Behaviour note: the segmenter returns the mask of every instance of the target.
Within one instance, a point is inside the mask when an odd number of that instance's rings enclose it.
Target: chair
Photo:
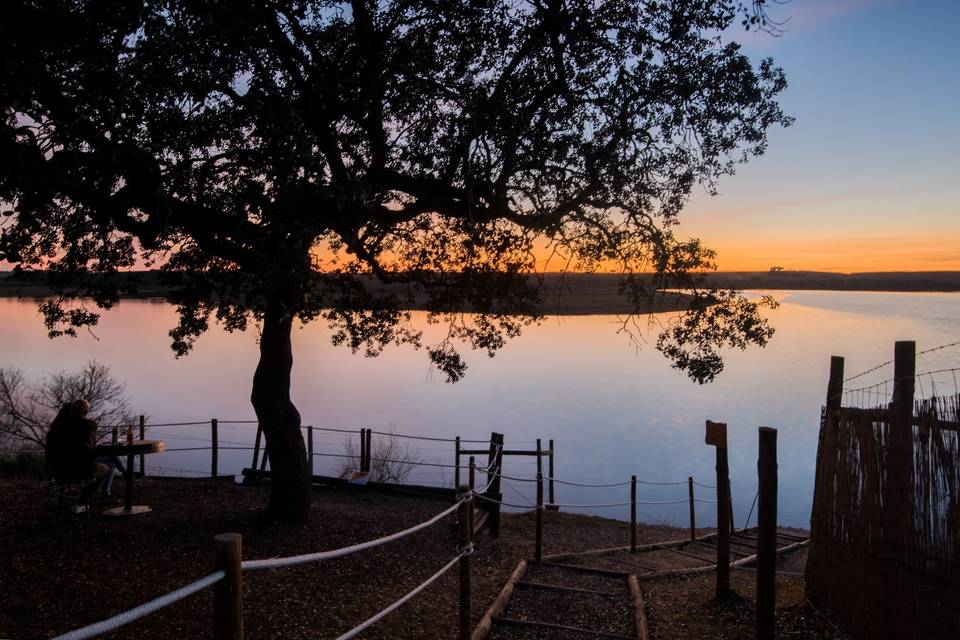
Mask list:
[[[48,462],[48,473],[47,502],[48,506],[53,505],[55,499],[57,511],[64,510],[65,495],[69,489],[75,487],[77,492],[76,499],[82,497],[88,484],[98,481],[96,477],[81,478],[66,476],[58,476]],[[83,503],[88,515],[92,513],[96,500],[96,491],[91,491],[86,494],[86,498]],[[71,501],[72,505],[76,501]]]

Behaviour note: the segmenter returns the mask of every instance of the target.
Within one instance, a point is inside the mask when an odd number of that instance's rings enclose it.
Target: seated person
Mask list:
[[[108,481],[112,480],[113,468],[95,460],[96,433],[97,429],[95,422],[86,418],[90,405],[86,400],[76,400],[62,408],[52,423],[47,435],[46,448],[46,455],[55,479],[58,483],[69,482],[82,482],[93,479],[85,485],[76,503],[71,509],[76,513],[83,512],[90,497]]]

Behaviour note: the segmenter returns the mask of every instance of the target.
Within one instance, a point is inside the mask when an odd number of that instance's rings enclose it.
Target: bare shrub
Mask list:
[[[125,389],[125,385],[114,378],[109,367],[92,360],[77,372],[57,371],[46,375],[38,382],[30,384],[20,369],[13,367],[0,368],[0,440],[5,447],[10,447],[27,445],[43,447],[49,425],[63,405],[77,399],[87,399],[91,404],[91,411],[88,417],[102,427],[99,437],[103,437],[111,427],[132,422],[133,417]]]
[[[415,449],[395,434],[395,427],[391,425],[388,429],[386,434],[381,433],[375,434],[372,438],[372,450],[369,479],[378,482],[403,483],[409,475],[421,461]],[[340,474],[342,478],[359,469],[360,461],[360,449],[359,440],[349,437],[344,440],[345,459],[341,465]]]

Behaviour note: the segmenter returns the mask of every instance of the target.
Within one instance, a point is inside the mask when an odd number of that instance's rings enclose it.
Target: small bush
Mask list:
[[[421,461],[415,449],[409,446],[393,433],[394,428],[391,424],[387,435],[376,433],[372,440],[373,448],[371,458],[370,480],[377,482],[393,483],[402,484],[413,470]],[[352,472],[358,469],[360,460],[359,443],[348,437],[344,443],[345,459],[341,466],[340,477],[347,477]]]

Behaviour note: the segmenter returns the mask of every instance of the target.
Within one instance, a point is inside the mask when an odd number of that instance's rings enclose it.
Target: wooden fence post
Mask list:
[[[366,466],[366,445],[367,441],[366,436],[366,428],[360,428],[360,453],[359,470],[364,473],[367,469]]]
[[[631,526],[630,541],[631,553],[635,554],[637,551],[637,487],[636,475],[631,475]]]
[[[242,556],[242,536],[237,533],[226,533],[215,536],[216,552],[215,569],[225,572],[225,577],[214,585],[214,640],[243,640],[244,634],[242,580],[241,560]]]
[[[535,561],[541,562],[543,554],[543,522],[544,500],[541,447],[541,441],[537,438],[537,490],[536,513],[536,520]]]
[[[218,475],[218,419],[214,418],[211,421],[211,469],[210,473],[212,478],[216,478]]]
[[[696,536],[695,502],[694,487],[694,482],[692,476],[688,476],[688,483],[689,506],[690,522],[690,537],[691,541],[695,540]]]
[[[474,456],[469,456],[469,473],[468,480],[469,482],[468,487],[472,495],[475,492],[476,486],[475,482],[476,480],[476,462]],[[475,497],[471,500],[470,515],[470,523],[471,533],[474,529],[474,516],[476,509]]]
[[[549,445],[550,449],[549,454],[549,464],[548,468],[549,474],[549,482],[548,486],[549,492],[549,501],[553,510],[559,510],[559,508],[555,506],[555,489],[554,485],[555,471],[555,444],[553,439],[549,439]]]
[[[311,478],[314,474],[314,448],[313,427],[308,425],[307,430],[307,450],[309,467]]]
[[[914,549],[907,530],[916,520],[914,502],[916,487],[914,483],[914,432],[912,423],[916,377],[916,343],[912,341],[896,341],[894,347],[894,383],[890,409],[889,436],[884,474],[886,478],[883,498],[884,510],[889,523],[900,523],[899,526],[887,526],[883,528],[884,543],[897,550],[898,562],[889,567],[892,574],[889,579],[894,584],[905,584],[904,577],[908,567],[922,566],[923,560]],[[894,620],[904,618],[893,613]],[[891,635],[904,635],[895,632]]]
[[[460,469],[460,459],[461,441],[460,436],[456,436],[455,441],[455,455],[454,478],[454,487],[459,487],[461,478]]]
[[[716,597],[721,600],[729,597],[730,593],[729,579],[730,575],[730,518],[729,475],[727,451],[727,424],[713,422],[708,420],[706,424],[706,444],[716,446],[717,523],[717,564]]]
[[[758,515],[757,569],[756,580],[757,604],[756,620],[758,640],[773,640],[775,636],[775,590],[778,470],[777,457],[777,430],[769,427],[759,427],[758,477],[759,481]]]
[[[895,415],[899,417],[912,416],[914,400],[916,371],[916,343],[912,341],[896,341],[895,346],[894,375],[894,385],[891,405]]]
[[[111,442],[114,446],[118,444],[119,434],[118,427],[113,427],[111,431]]]
[[[826,403],[826,408],[831,411],[840,409],[842,404],[844,366],[844,358],[840,356],[831,356]]]
[[[139,419],[139,440],[145,440],[146,436],[145,427],[145,416],[140,414]],[[140,473],[141,477],[146,477],[145,462],[145,455],[140,453],[139,460],[139,465]]]
[[[494,431],[491,435],[488,478],[490,478],[487,496],[497,502],[488,502],[490,509],[488,518],[490,535],[495,538],[499,536],[501,506],[498,502],[502,500],[501,487],[501,480],[503,453],[503,445],[504,439],[503,435]]]
[[[727,483],[728,508],[729,522],[729,530],[731,533],[735,531],[734,519],[733,514],[732,491],[732,485],[729,479],[729,475],[728,474]]]
[[[367,466],[366,470],[369,474],[372,469],[372,428],[368,428],[366,434],[366,444]]]
[[[260,461],[260,471],[264,471],[269,460],[269,446],[265,434],[264,435],[264,441],[263,454]]]
[[[471,636],[471,569],[470,554],[464,554],[459,561],[459,640],[468,640]],[[472,543],[472,513],[473,505],[472,500],[465,499],[464,495],[472,489],[458,484],[458,496],[461,501],[458,506],[457,515],[459,536],[459,543],[461,552],[469,548]]]
[[[258,422],[255,438],[253,457],[251,467],[253,471],[257,471],[262,431],[260,424]]]

